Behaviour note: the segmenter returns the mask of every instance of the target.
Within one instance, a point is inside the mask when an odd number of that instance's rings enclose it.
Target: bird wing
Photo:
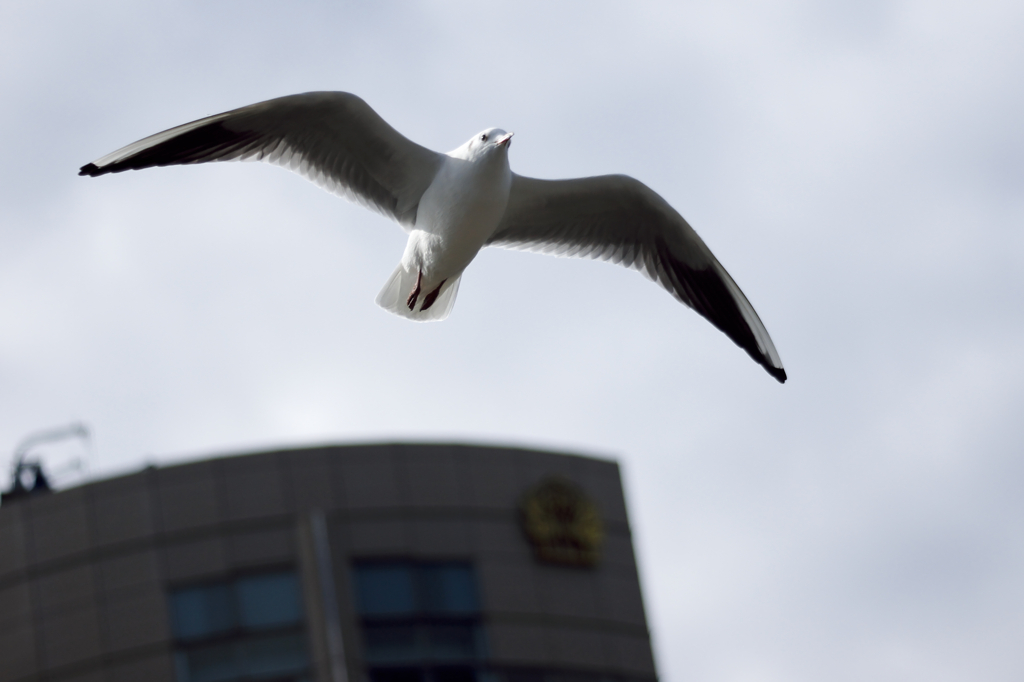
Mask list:
[[[660,196],[641,182],[623,174],[564,180],[542,180],[514,175],[506,214],[487,245],[538,251],[560,256],[586,257],[611,261],[637,270],[658,283],[679,300],[698,312],[729,337],[780,382],[786,382],[786,373],[770,336],[745,295],[685,219]]]
[[[440,167],[444,157],[403,137],[357,96],[341,92],[313,92],[269,100],[188,123],[142,139],[82,167],[78,174],[92,176],[158,166],[237,160],[266,161],[296,171],[327,190],[356,201],[389,216],[408,228],[415,224],[418,202]]]

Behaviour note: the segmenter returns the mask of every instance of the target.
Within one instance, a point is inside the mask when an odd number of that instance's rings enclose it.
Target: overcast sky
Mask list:
[[[31,431],[83,420],[93,429],[92,476],[255,448],[337,442],[420,439],[519,444],[613,457],[622,464],[660,676],[669,682],[1020,680],[1024,674],[1024,45],[1024,4],[1018,0],[769,2],[566,3],[116,2],[4,1],[0,6],[0,465]],[[489,126],[516,131],[510,162],[519,174],[555,178],[622,172],[644,181],[684,214],[748,295],[772,335],[791,379],[781,386],[716,329],[639,274],[604,263],[497,250],[483,252],[465,273],[453,316],[441,324],[415,324],[380,310],[373,300],[401,256],[406,236],[397,225],[278,168],[257,164],[212,164],[81,179],[78,167],[145,135],[230,108],[311,89],[358,93],[402,134],[444,152]],[[75,455],[69,445],[47,451],[54,460]]]

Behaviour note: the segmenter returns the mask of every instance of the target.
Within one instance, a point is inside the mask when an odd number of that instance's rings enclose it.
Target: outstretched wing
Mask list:
[[[514,175],[506,216],[487,244],[543,252],[555,255],[593,258],[611,261],[638,270],[661,285],[683,303],[694,309],[727,335],[781,383],[787,379],[781,360],[767,331],[747,298],[685,219],[654,191],[632,177],[617,175],[554,181],[530,178]]]
[[[340,92],[314,92],[273,99],[185,124],[140,140],[82,167],[79,174],[93,176],[157,166],[236,160],[262,160],[294,170],[329,191],[354,200],[390,216],[409,229],[415,222],[418,202],[439,168],[444,157],[411,141],[392,128],[361,99],[352,94]]]

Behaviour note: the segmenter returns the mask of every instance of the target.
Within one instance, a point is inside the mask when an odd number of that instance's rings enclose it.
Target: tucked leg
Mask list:
[[[409,295],[406,302],[407,306],[411,311],[414,310],[417,300],[421,292],[422,274],[421,268],[418,272],[416,283],[412,291]]]
[[[437,298],[440,292],[441,288],[447,280],[445,279],[432,291],[427,294],[424,300],[421,310],[427,310],[433,305]]]

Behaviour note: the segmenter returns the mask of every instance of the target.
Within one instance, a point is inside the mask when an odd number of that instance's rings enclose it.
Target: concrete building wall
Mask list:
[[[333,568],[333,583],[349,681],[365,680],[360,624],[353,607],[352,562],[356,559],[391,558],[469,560],[478,577],[489,664],[497,670],[565,670],[624,680],[652,680],[655,673],[618,467],[614,462],[527,450],[456,445],[387,444],[289,450],[207,460],[142,472],[0,506],[0,682],[75,682],[172,682],[174,645],[168,611],[168,589],[256,569],[293,566],[303,578],[315,678],[328,682],[330,657],[310,519],[322,512]],[[554,473],[576,483],[596,503],[605,526],[601,563],[591,569],[538,563],[519,524],[519,504],[525,490]]]

